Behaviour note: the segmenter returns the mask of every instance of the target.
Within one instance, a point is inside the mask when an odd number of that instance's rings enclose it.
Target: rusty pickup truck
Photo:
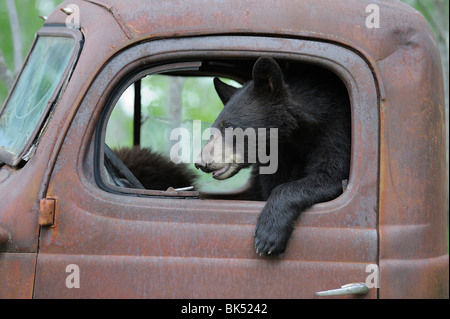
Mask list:
[[[420,13],[399,1],[348,0],[344,1],[195,0],[180,1],[67,0],[55,9],[37,35],[26,60],[0,113],[0,298],[409,298],[449,298],[449,259],[447,241],[444,91],[440,58],[432,31]],[[334,200],[314,205],[300,216],[286,251],[281,257],[260,257],[253,248],[254,227],[265,202],[240,199],[239,192],[246,182],[223,191],[210,188],[144,189],[127,177],[130,188],[119,183],[125,179],[112,176],[117,170],[130,177],[128,167],[113,157],[108,128],[117,139],[124,126],[109,127],[116,109],[119,121],[128,109],[134,118],[126,133],[134,135],[133,144],[147,147],[154,136],[167,132],[158,125],[175,116],[197,120],[196,113],[171,108],[171,102],[191,96],[165,80],[185,81],[193,79],[212,85],[209,77],[219,76],[241,84],[250,79],[252,65],[259,56],[268,56],[283,62],[310,66],[334,72],[345,85],[351,105],[351,169],[342,194]],[[169,97],[156,106],[154,96],[164,89]],[[144,134],[149,117],[157,130]],[[133,103],[131,108],[119,107],[121,98]],[[162,114],[163,120],[155,120],[157,111],[148,112],[149,105]],[[145,82],[160,76],[160,86]],[[192,97],[204,111],[210,106]]]

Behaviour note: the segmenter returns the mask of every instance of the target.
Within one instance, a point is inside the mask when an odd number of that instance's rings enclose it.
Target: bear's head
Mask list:
[[[214,86],[220,98],[224,104],[224,108],[217,118],[211,128],[211,137],[204,147],[196,162],[196,167],[207,173],[211,173],[215,179],[223,180],[233,176],[242,169],[254,164],[259,165],[268,161],[261,161],[260,154],[266,155],[266,150],[271,152],[278,151],[272,145],[274,138],[278,139],[278,129],[285,128],[292,125],[293,120],[286,104],[289,100],[286,87],[284,83],[282,71],[276,61],[271,58],[259,58],[254,65],[252,72],[252,79],[240,88],[236,88],[227,84],[215,77]],[[261,152],[260,147],[265,147]]]

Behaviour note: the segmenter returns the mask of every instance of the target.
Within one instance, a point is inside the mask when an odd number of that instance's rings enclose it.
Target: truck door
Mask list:
[[[40,298],[318,298],[336,295],[353,298],[377,298],[377,273],[378,159],[378,99],[376,85],[369,65],[357,54],[337,44],[285,38],[246,36],[205,36],[152,41],[138,44],[118,53],[101,68],[81,101],[58,155],[46,197],[54,209],[54,219],[41,229],[34,296]],[[149,75],[162,74],[173,76],[193,75],[203,70],[214,76],[214,64],[205,65],[205,61],[215,62],[223,70],[225,62],[242,61],[252,61],[261,55],[315,65],[331,70],[340,77],[348,89],[352,111],[352,149],[350,178],[342,195],[333,201],[317,204],[300,216],[285,254],[278,258],[260,257],[253,249],[253,236],[257,218],[265,202],[230,199],[202,199],[199,194],[189,191],[158,192],[108,185],[104,164],[106,126],[113,107],[129,86]],[[329,291],[353,283],[362,283],[335,291]],[[235,79],[243,76],[236,72]],[[70,92],[70,82],[66,92]]]

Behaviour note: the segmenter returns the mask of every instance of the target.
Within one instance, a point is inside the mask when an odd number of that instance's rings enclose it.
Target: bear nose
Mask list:
[[[203,172],[207,173],[211,172],[211,169],[209,168],[207,163],[206,163],[202,160],[195,162],[195,167],[198,169],[202,170]]]
[[[206,164],[201,155],[202,154],[200,154],[195,161],[195,166],[197,169],[201,169],[203,172],[207,167],[207,162]]]
[[[196,170],[197,169],[202,169],[206,168],[206,164],[202,162],[198,163],[195,163]]]
[[[195,165],[196,169],[201,169],[206,167],[206,163],[204,162],[202,158],[202,154],[200,153],[196,159],[195,161]]]

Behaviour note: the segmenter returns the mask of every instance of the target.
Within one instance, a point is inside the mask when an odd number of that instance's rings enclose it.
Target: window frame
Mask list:
[[[83,42],[83,38],[82,34],[78,29],[74,29],[61,27],[54,27],[50,28],[44,28],[38,31],[22,67],[13,84],[3,105],[0,110],[0,116],[3,112],[16,88],[16,86],[24,71],[34,50],[39,37],[65,37],[74,39],[74,45],[72,53],[57,85],[46,105],[37,124],[21,152],[15,155],[0,149],[0,160],[6,164],[16,168],[21,162],[26,162],[32,157],[41,137],[45,130],[51,117],[50,115],[54,110],[61,94],[70,79],[70,77],[75,68],[78,58],[81,53]]]
[[[110,60],[107,66],[111,66],[110,74],[115,74],[103,92],[96,107],[99,113],[104,113],[111,101],[111,97],[130,76],[153,66],[160,68],[161,72],[165,71],[165,64],[181,61],[199,61],[205,58],[214,59],[233,58],[242,59],[255,59],[260,56],[271,56],[276,59],[293,60],[306,63],[312,63],[330,70],[337,74],[346,86],[348,91],[352,109],[352,149],[350,175],[347,187],[343,193],[334,200],[316,204],[302,215],[302,222],[314,226],[319,218],[319,226],[339,227],[344,225],[375,229],[378,221],[378,172],[379,110],[380,100],[378,82],[367,60],[362,56],[335,43],[327,43],[306,39],[232,35],[216,35],[205,37],[162,39],[141,43],[136,46],[136,56],[130,53],[133,47],[126,48],[123,53],[114,57],[118,64],[114,67]],[[172,206],[169,199],[188,198],[182,194],[172,193],[172,197],[162,193],[152,194],[147,190],[131,189],[130,193],[125,194],[121,191],[117,193],[101,189],[97,183],[99,171],[94,168],[94,183],[96,188],[113,195],[121,194],[126,196],[114,197],[113,202],[130,202],[133,197],[144,197],[151,209],[151,198],[160,197],[168,200],[167,205]],[[362,217],[357,212],[368,204],[353,199],[361,192],[361,187],[370,187],[373,200],[372,208]],[[98,166],[100,156],[103,152],[103,146],[97,147],[96,138],[91,139],[89,147],[94,166]],[[248,207],[248,201],[236,200],[218,201],[214,199],[212,201],[220,203],[217,210],[226,210],[220,202],[238,207]],[[368,164],[363,163],[364,159],[375,166],[367,178],[362,168]],[[363,118],[370,118],[369,132],[363,132]],[[337,218],[336,213],[345,209],[351,211],[350,216]],[[207,44],[199,48],[189,43],[193,39]],[[253,202],[251,210],[260,210],[262,202]],[[239,43],[227,44],[223,37],[231,37]],[[211,202],[209,198],[199,200],[209,206]],[[369,150],[371,154],[358,154],[364,148]],[[99,126],[95,125],[93,135],[98,136]],[[362,109],[371,110],[369,115],[363,114]],[[156,49],[151,46],[156,42],[160,46]],[[109,195],[105,195],[104,200],[113,199]],[[248,44],[251,40],[255,40],[257,44]],[[330,50],[329,46],[334,47],[338,52]],[[369,103],[370,109],[361,106]],[[366,180],[364,185],[360,185],[360,180]],[[90,164],[84,164],[85,168],[93,166]],[[363,77],[364,81],[358,81],[358,77]],[[367,135],[371,136],[372,140],[367,140]],[[189,42],[184,44],[178,45],[179,42]],[[198,204],[200,211],[203,204]],[[149,49],[141,47],[148,45]],[[367,148],[364,144],[371,144]],[[303,47],[308,47],[305,52]],[[157,52],[151,51],[152,47]],[[127,87],[122,85],[123,90]],[[354,70],[354,75],[350,69]]]

